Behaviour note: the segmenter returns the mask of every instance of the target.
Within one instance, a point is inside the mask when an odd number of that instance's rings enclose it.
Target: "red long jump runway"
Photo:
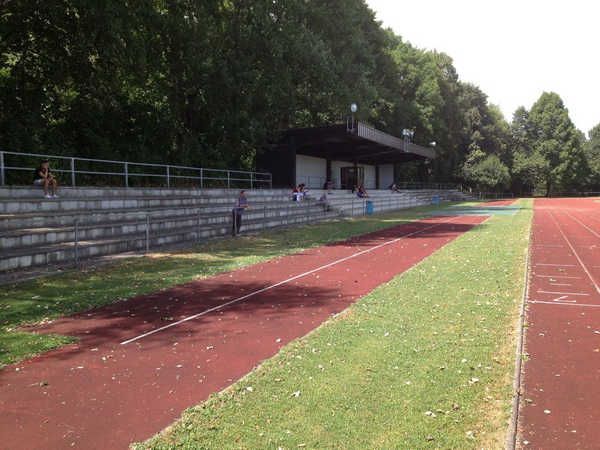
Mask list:
[[[262,361],[271,357],[290,341],[305,335],[367,293],[406,270],[487,218],[481,215],[424,219],[339,243],[312,249],[121,302],[63,318],[28,330],[37,332],[65,334],[79,337],[82,341],[0,371],[0,433],[3,449],[60,449],[75,446],[88,449],[127,448],[130,443],[147,439],[179,418],[184,409],[205,401],[211,393],[220,391],[247,374]]]
[[[544,199],[535,201],[531,248],[530,271],[525,348],[531,359],[524,363],[517,440],[517,447],[532,449],[600,449],[600,321],[600,203],[592,199]]]

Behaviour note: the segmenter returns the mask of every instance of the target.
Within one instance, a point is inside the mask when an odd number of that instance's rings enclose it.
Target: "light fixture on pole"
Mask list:
[[[350,105],[350,109],[352,113],[352,117],[347,117],[347,131],[353,133],[355,132],[354,121],[354,114],[357,110],[357,106],[354,102]]]
[[[403,129],[404,145],[404,151],[408,153],[409,144],[414,135],[414,131],[410,129]]]

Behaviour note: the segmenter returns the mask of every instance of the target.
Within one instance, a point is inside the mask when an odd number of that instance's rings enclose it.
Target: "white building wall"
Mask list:
[[[335,189],[340,189],[341,187],[341,168],[353,165],[346,162],[340,161],[332,161],[331,167],[332,173],[332,180]]]
[[[326,180],[326,159],[302,155],[297,155],[296,160],[296,179],[298,184],[304,183],[308,189],[321,189]],[[392,164],[379,166],[380,186],[383,190],[392,183],[394,176],[393,165]],[[347,162],[333,160],[331,163],[332,179],[335,189],[340,189],[341,185],[341,168],[353,165]],[[374,189],[376,180],[376,167],[371,165],[364,165],[364,180],[366,189]]]
[[[364,165],[364,184],[366,189],[375,189],[376,177],[376,167],[374,166]]]
[[[393,165],[389,164],[387,165],[381,165],[379,174],[380,176],[380,189],[387,189],[394,180],[394,169]]]
[[[307,188],[316,189],[322,187],[326,180],[326,159],[313,157],[302,155],[296,155],[296,180],[298,184],[304,183]]]

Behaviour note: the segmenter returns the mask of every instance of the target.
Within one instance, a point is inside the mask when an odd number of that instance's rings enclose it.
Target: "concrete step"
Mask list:
[[[156,211],[149,213],[130,212],[119,215],[112,213],[94,213],[92,218],[87,215],[62,215],[60,226],[49,221],[42,226],[27,228],[15,228],[0,232],[0,249],[7,250],[15,248],[36,247],[51,244],[73,241],[75,237],[75,230],[77,226],[77,236],[79,240],[97,240],[145,233],[147,228],[152,233],[160,231],[176,230],[200,226],[209,227],[217,226],[231,222],[231,207],[226,209],[206,211],[189,209]],[[262,207],[255,206],[244,215],[246,220],[278,221],[296,216],[304,217],[308,214],[312,215],[321,210],[315,205],[293,205],[285,204],[282,208],[268,209],[266,205]],[[23,222],[23,218],[16,217],[14,221]]]
[[[125,235],[115,234],[109,237],[105,236],[97,239],[90,237],[77,239],[77,258],[86,259],[148,249],[153,250],[163,247],[184,244],[191,245],[204,240],[231,235],[231,217],[214,224],[207,223],[201,224],[193,223],[166,230],[161,224],[147,232],[146,224],[137,224],[135,231]],[[58,265],[75,261],[75,247],[74,230],[65,230],[65,240],[52,243],[42,243],[32,246],[14,247],[3,250],[0,260],[0,272],[16,270],[44,265]],[[259,213],[244,215],[242,230],[244,234],[314,223],[340,216],[338,211],[325,212],[322,208],[313,207],[310,215],[305,211],[297,209],[290,216],[283,213],[264,218]]]
[[[63,188],[59,191],[61,199],[49,200],[42,199],[40,189],[30,187],[20,188],[0,187],[0,272],[73,264],[77,241],[77,260],[90,260],[123,254],[138,253],[168,247],[191,245],[200,241],[231,236],[231,210],[240,190],[133,189]],[[362,199],[348,191],[337,191],[327,196],[333,211],[325,211],[316,201],[323,192],[319,190],[310,191],[310,201],[292,202],[291,190],[248,190],[250,208],[244,217],[242,233],[251,233],[312,223],[335,218],[366,214],[368,201],[375,213],[431,204],[434,195],[438,195],[440,203],[457,194],[434,191],[405,191],[396,194],[386,190],[369,192],[370,198]],[[75,224],[77,224],[77,238],[75,238]]]
[[[237,197],[224,196],[206,197],[177,196],[159,197],[151,197],[147,196],[138,198],[127,197],[121,198],[110,198],[96,197],[76,198],[62,197],[58,199],[49,199],[37,198],[24,200],[20,199],[0,199],[0,214],[55,214],[59,212],[105,210],[134,209],[157,209],[183,207],[227,206],[232,207]],[[276,196],[264,196],[256,199],[251,203],[285,202],[291,199],[286,195],[278,195]]]
[[[224,197],[237,198],[240,191],[239,189],[190,189],[168,188],[105,188],[83,187],[59,187],[58,195],[62,198],[106,198],[104,199],[116,198],[120,199],[125,198],[164,197],[196,197],[200,198],[205,197]],[[0,186],[0,200],[5,199],[41,199],[43,195],[43,191],[40,187],[28,186]],[[255,189],[253,190],[247,190],[250,196],[282,196],[290,194],[291,190],[283,189]]]
[[[76,217],[81,225],[88,225],[106,222],[131,221],[145,218],[149,214],[151,218],[170,217],[177,217],[193,215],[199,215],[228,214],[232,208],[232,202],[227,203],[212,203],[190,206],[170,206],[148,208],[144,207],[114,208],[109,206],[88,210],[84,209],[60,210],[41,214],[37,213],[22,213],[0,214],[0,233],[12,230],[27,229],[45,227],[56,227],[73,226]],[[274,201],[265,203],[254,202],[250,205],[252,210],[297,208],[303,206],[290,201]]]

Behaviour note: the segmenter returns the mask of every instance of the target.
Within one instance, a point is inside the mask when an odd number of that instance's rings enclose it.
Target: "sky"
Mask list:
[[[420,49],[441,51],[450,57],[461,81],[478,86],[488,97],[488,102],[498,106],[508,122],[512,121],[514,112],[520,105],[529,110],[544,92],[554,92],[560,96],[575,126],[586,134],[600,122],[600,3],[595,0],[451,0],[365,0],[385,28],[389,27],[405,41]]]

